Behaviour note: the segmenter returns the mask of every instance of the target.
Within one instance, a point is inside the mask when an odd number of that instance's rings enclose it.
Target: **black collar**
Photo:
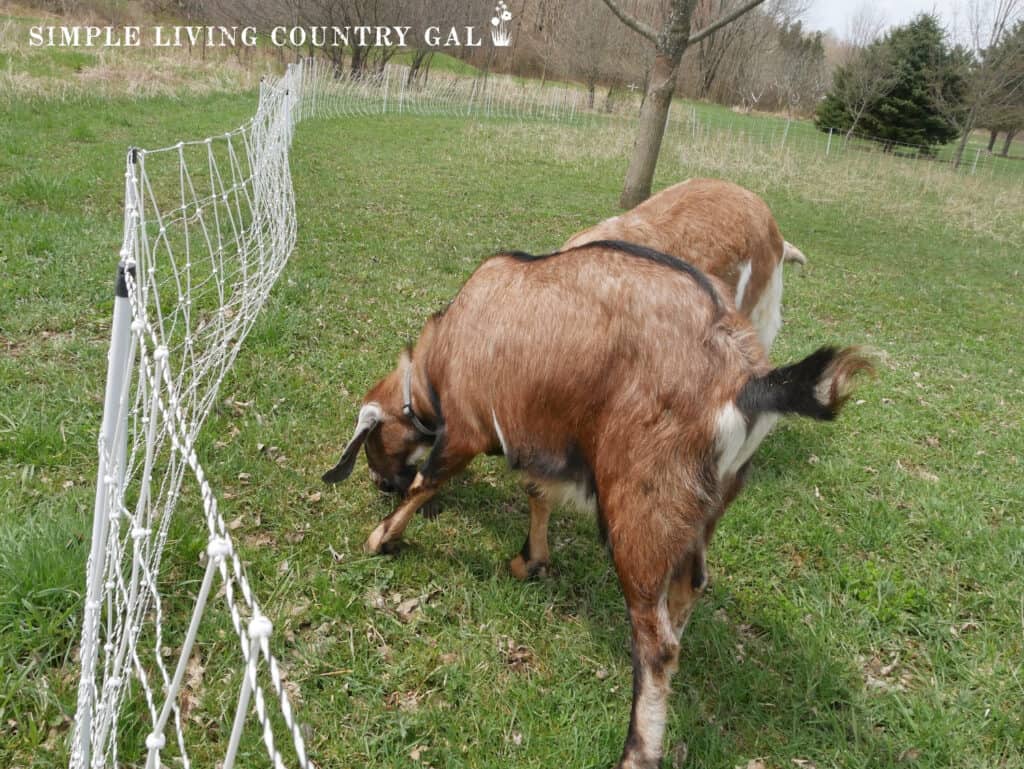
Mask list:
[[[413,369],[413,362],[410,360],[407,366],[403,382],[403,404],[402,411],[405,417],[411,420],[414,426],[421,434],[432,437],[437,435],[437,429],[428,427],[423,423],[415,412],[412,405],[411,385]]]

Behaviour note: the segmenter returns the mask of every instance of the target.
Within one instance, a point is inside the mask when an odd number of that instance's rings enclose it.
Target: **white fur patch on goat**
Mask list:
[[[730,470],[734,475],[750,459],[761,443],[778,421],[779,415],[775,413],[763,413],[758,416],[747,432],[747,436]]]
[[[734,476],[751,457],[779,419],[779,415],[774,413],[763,413],[757,416],[753,424],[748,427],[742,414],[732,402],[722,408],[716,419],[716,447],[718,451],[717,473],[719,480]]]
[[[752,262],[748,260],[742,263],[739,279],[737,285],[735,302],[736,308],[742,308],[744,299],[752,272]]]
[[[791,262],[803,265],[807,265],[807,257],[796,247],[787,241],[784,241],[782,262]]]
[[[815,399],[822,405],[828,407],[837,402],[841,402],[847,398],[853,389],[853,379],[847,376],[841,377],[837,383],[835,363],[833,362],[819,381],[814,390]]]
[[[725,405],[719,412],[716,418],[715,441],[718,459],[717,464],[717,473],[719,480],[723,479],[734,465],[736,458],[742,449],[747,433],[745,420],[742,414],[731,401]]]
[[[421,444],[416,447],[409,456],[406,461],[407,466],[417,466],[423,458],[424,459],[429,453],[431,447]]]
[[[508,451],[507,443],[498,422],[494,409],[492,407],[492,419],[493,425],[503,452],[507,457]]]
[[[594,514],[597,508],[595,495],[591,492],[585,484],[568,481],[553,481],[548,480],[538,483],[544,493],[554,504],[572,507],[582,512]]]
[[[781,307],[783,283],[782,266],[781,261],[775,269],[767,285],[751,311],[750,316],[751,322],[757,331],[759,339],[766,351],[770,350],[772,344],[782,324]]]
[[[642,744],[645,753],[654,754],[659,750],[664,736],[666,709],[666,695],[646,671],[642,676],[642,682],[637,696],[636,707],[636,730]]]

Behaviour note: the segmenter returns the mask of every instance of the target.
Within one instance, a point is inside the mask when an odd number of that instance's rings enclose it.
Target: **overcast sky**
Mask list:
[[[870,4],[876,9],[885,20],[887,26],[894,26],[906,22],[921,12],[935,12],[947,27],[952,23],[955,8],[962,3],[956,0],[880,0],[870,0]],[[848,20],[863,3],[858,0],[811,0],[810,8],[803,16],[805,24],[812,29],[831,30],[839,36],[843,36],[847,33]]]

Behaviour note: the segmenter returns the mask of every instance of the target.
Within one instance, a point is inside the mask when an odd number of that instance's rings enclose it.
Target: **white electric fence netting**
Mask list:
[[[164,759],[188,768],[191,764],[180,696],[209,597],[219,581],[240,646],[242,672],[234,719],[221,764],[226,769],[233,767],[250,707],[253,703],[271,765],[286,766],[275,738],[275,718],[285,727],[298,766],[309,767],[304,741],[269,642],[272,626],[261,612],[196,451],[197,438],[220,385],[295,243],[296,227],[288,154],[294,125],[304,114],[308,72],[301,64],[291,66],[283,78],[262,83],[256,116],[244,126],[223,135],[155,150],[131,149],[127,162],[123,244],[110,351],[104,417],[99,440],[99,468],[81,651],[81,676],[70,764],[74,768],[138,765],[159,769]],[[165,605],[173,591],[161,576],[161,558],[175,510],[182,496],[200,501],[207,530],[206,569],[186,630],[169,621]],[[135,715],[121,719],[130,704]],[[148,727],[138,728],[145,712]]]

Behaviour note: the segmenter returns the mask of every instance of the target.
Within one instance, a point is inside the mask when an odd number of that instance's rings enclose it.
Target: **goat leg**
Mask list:
[[[389,551],[389,543],[393,543],[401,538],[403,532],[416,511],[429,501],[437,492],[438,485],[433,483],[427,484],[422,475],[418,474],[410,488],[405,499],[392,514],[380,522],[368,538],[363,548],[368,553],[380,554]]]
[[[549,560],[547,529],[552,505],[549,496],[534,483],[529,482],[524,486],[529,497],[530,513],[530,524],[528,534],[520,553],[510,560],[509,570],[516,579],[523,580],[536,576],[546,577]]]
[[[431,500],[443,484],[453,475],[463,470],[478,452],[465,449],[456,443],[448,441],[443,432],[438,438],[427,460],[409,488],[403,501],[394,512],[378,524],[364,545],[364,551],[371,553],[384,553],[394,547],[393,543],[400,539],[406,527],[416,512]]]

